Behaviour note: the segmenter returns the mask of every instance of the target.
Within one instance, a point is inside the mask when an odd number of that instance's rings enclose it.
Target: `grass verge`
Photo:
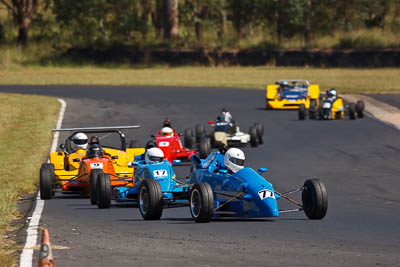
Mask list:
[[[0,93],[0,171],[0,266],[11,266],[15,263],[15,258],[13,254],[18,247],[13,242],[8,239],[7,232],[14,230],[17,226],[10,226],[11,222],[21,217],[17,209],[17,202],[24,194],[33,194],[36,190],[38,184],[39,170],[40,166],[45,160],[48,154],[52,136],[51,129],[54,128],[58,114],[59,104],[56,99],[48,97],[28,95],[8,94]]]
[[[270,84],[281,79],[306,79],[313,83],[320,84],[322,90],[334,87],[338,89],[340,93],[400,92],[400,69],[392,68],[366,69],[357,69],[335,68],[331,69],[313,68],[278,67],[166,67],[162,66],[149,68],[103,68],[88,66],[83,68],[61,67],[17,67],[0,70],[0,84],[7,85],[17,84],[21,85],[54,85],[58,84],[105,85],[156,85],[230,87],[264,89],[266,84]]]

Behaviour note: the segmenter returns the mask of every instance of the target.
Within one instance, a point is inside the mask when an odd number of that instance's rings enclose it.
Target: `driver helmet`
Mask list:
[[[336,89],[333,88],[329,90],[328,93],[328,97],[332,98],[330,97],[336,97],[337,96],[337,92]]]
[[[244,164],[245,158],[244,152],[240,149],[236,148],[230,148],[230,149],[226,151],[224,158],[224,163],[227,168],[234,173],[235,173],[243,168],[244,168]]]
[[[87,152],[87,156],[88,158],[101,157],[103,156],[103,150],[101,146],[99,144],[95,143],[96,144],[90,144]]]
[[[171,127],[171,123],[169,119],[167,118],[166,118],[163,123],[163,127]]]
[[[149,149],[148,149],[145,156],[145,161],[147,164],[154,163],[163,162],[164,158],[164,154],[162,150],[160,148],[154,147]]]
[[[87,149],[88,143],[87,144],[88,139],[87,135],[83,133],[77,133],[73,136],[72,140],[74,145],[74,147],[76,150],[81,149]]]
[[[161,135],[164,136],[173,136],[173,130],[169,127],[165,127],[161,129]]]

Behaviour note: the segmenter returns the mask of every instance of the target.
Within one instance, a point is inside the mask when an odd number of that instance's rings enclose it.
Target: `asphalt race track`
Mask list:
[[[142,145],[159,129],[165,116],[171,120],[174,128],[181,132],[187,127],[194,127],[199,122],[206,124],[208,120],[215,119],[223,106],[230,110],[234,118],[245,132],[255,122],[263,122],[265,131],[263,146],[256,148],[245,148],[247,166],[254,167],[268,167],[267,176],[278,191],[286,191],[300,187],[307,178],[318,177],[325,183],[329,196],[328,214],[323,220],[315,221],[308,220],[303,212],[283,214],[278,219],[227,219],[215,220],[207,224],[197,224],[193,222],[188,207],[165,210],[160,221],[143,221],[137,207],[130,205],[114,205],[109,210],[100,210],[86,199],[75,196],[57,194],[55,199],[46,201],[41,223],[49,228],[53,245],[65,246],[70,249],[53,251],[57,266],[182,266],[381,266],[400,266],[400,132],[372,118],[336,121],[298,121],[296,111],[265,111],[264,91],[232,89],[156,87],[54,86],[7,87],[1,86],[0,91],[41,94],[62,97],[68,104],[62,127],[102,126],[125,125],[141,123],[143,129],[127,131],[128,139],[138,139]],[[188,167],[178,167],[178,176],[183,177],[188,174]],[[37,263],[37,252],[33,261]],[[284,200],[280,200],[284,208]]]

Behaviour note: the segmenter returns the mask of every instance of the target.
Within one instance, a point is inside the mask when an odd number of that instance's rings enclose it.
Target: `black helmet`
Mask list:
[[[101,157],[103,156],[103,150],[101,146],[99,144],[95,143],[94,144],[90,144],[88,150],[87,154],[88,158]]]
[[[166,118],[163,123],[163,127],[170,127],[171,129],[171,123],[169,119],[167,118]]]

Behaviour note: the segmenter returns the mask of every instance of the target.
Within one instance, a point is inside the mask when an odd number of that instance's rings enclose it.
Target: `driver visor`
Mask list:
[[[163,161],[163,157],[151,156],[149,157],[150,161],[157,162],[162,162]]]
[[[82,145],[87,143],[87,139],[75,139],[73,140],[76,145]]]
[[[240,166],[244,166],[244,161],[246,160],[233,157],[230,157],[229,160],[236,165]]]

